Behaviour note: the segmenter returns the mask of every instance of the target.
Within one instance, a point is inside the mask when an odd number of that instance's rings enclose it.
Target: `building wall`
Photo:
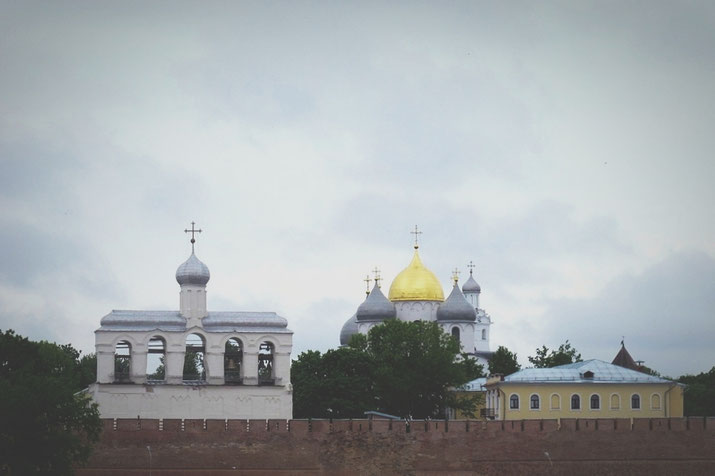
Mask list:
[[[638,418],[683,417],[683,390],[680,386],[668,384],[617,384],[601,383],[585,384],[579,383],[547,384],[508,383],[503,382],[496,385],[488,385],[487,400],[487,407],[498,409],[495,413],[497,419],[512,420],[555,418]],[[580,396],[580,410],[571,410],[571,398],[574,394]],[[598,395],[600,399],[600,409],[590,409],[591,395]],[[631,397],[635,394],[640,395],[640,409],[631,408]],[[510,399],[513,394],[519,396],[519,409],[510,409]],[[538,395],[540,404],[538,409],[532,409],[530,403],[532,395]]]
[[[640,419],[597,419],[532,420],[508,422],[442,421],[406,421],[248,420],[104,420],[105,429],[87,467],[78,470],[78,475],[147,475],[151,470],[154,475],[265,475],[284,474],[301,475],[412,474],[416,475],[457,474],[501,475],[508,474],[588,475],[593,474],[670,475],[674,474],[715,475],[715,417],[704,418]]]

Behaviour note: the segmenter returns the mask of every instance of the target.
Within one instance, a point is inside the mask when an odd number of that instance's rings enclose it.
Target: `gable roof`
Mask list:
[[[675,383],[668,380],[595,359],[568,364],[550,368],[532,368],[524,369],[505,377],[502,383]],[[593,372],[592,378],[584,374],[588,372]]]

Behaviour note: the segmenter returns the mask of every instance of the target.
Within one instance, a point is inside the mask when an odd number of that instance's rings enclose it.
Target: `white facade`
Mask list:
[[[290,382],[290,358],[292,347],[292,334],[285,319],[272,312],[208,312],[206,304],[206,284],[209,279],[208,268],[193,255],[177,271],[177,280],[181,286],[179,311],[113,311],[101,319],[101,326],[96,332],[97,382],[88,389],[98,406],[102,418],[237,418],[255,419],[292,417],[292,390]],[[161,361],[160,371],[147,368],[150,354],[154,363]]]

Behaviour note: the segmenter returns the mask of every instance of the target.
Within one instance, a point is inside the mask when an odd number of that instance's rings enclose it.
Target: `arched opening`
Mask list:
[[[540,407],[540,399],[538,395],[534,394],[530,396],[530,409],[534,410],[538,410]]]
[[[590,409],[595,410],[601,409],[600,408],[600,399],[599,395],[595,394],[592,394],[590,398]]]
[[[578,395],[572,395],[571,400],[571,410],[580,410],[580,396]]]
[[[460,342],[460,331],[459,327],[456,327],[456,326],[452,328],[451,333],[452,337],[458,342]]]
[[[114,358],[114,382],[119,383],[131,382],[131,346],[129,342],[125,341],[121,341],[116,344]]]
[[[655,393],[651,395],[651,409],[656,410],[660,410],[661,408],[661,399],[659,394]]]
[[[613,410],[619,410],[620,408],[620,396],[617,394],[612,394],[610,400],[610,408]]]
[[[165,380],[165,352],[166,346],[164,341],[161,337],[155,336],[148,342],[147,359],[147,367],[146,369],[147,381],[152,382],[160,382]]]
[[[554,410],[560,409],[560,396],[557,394],[552,394],[551,397],[551,409]]]
[[[190,334],[186,340],[186,348],[183,372],[183,381],[198,381],[202,382],[206,380],[206,375],[204,366],[205,348],[205,343],[202,337],[197,334]]]
[[[240,341],[235,338],[231,338],[226,342],[224,356],[224,378],[226,384],[234,385],[238,385],[242,383],[242,346]]]
[[[273,365],[274,347],[270,342],[264,342],[259,345],[258,362],[258,381],[259,385],[273,385],[274,383]]]
[[[631,398],[631,408],[634,409],[640,409],[640,396],[637,394],[633,394]]]
[[[518,395],[514,394],[513,393],[510,397],[509,404],[510,409],[514,410],[518,410],[519,408],[519,399]]]
[[[486,340],[486,329],[482,329],[481,332],[481,338],[482,340]]]

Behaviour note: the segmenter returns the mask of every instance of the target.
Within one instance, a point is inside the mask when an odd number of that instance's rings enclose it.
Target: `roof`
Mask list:
[[[621,348],[613,360],[612,364],[633,370],[638,370],[639,368],[635,361],[626,349],[624,344],[622,342]]]
[[[358,332],[357,318],[357,314],[355,313],[346,321],[341,330],[340,335],[340,346],[348,345],[352,336]]]
[[[486,377],[481,377],[468,382],[461,387],[457,390],[464,391],[484,391],[486,390],[485,386],[487,379]]]
[[[372,290],[363,303],[361,303],[357,310],[356,317],[357,321],[382,321],[386,319],[396,318],[396,310],[394,304],[387,299],[382,292],[377,282],[376,283]]]
[[[462,291],[465,293],[481,293],[481,288],[480,286],[473,277],[471,269],[470,271],[470,275],[468,279],[462,287]]]
[[[439,305],[436,315],[438,321],[475,321],[477,316],[475,308],[467,301],[456,282],[455,283],[453,289],[447,299]]]
[[[114,310],[101,319],[101,326],[99,331],[142,331],[155,330],[169,332],[181,332],[186,331],[186,319],[177,311]],[[273,312],[232,312],[210,312],[202,320],[203,329],[208,332],[254,332],[293,333],[287,327],[287,320]]]
[[[618,366],[597,359],[593,359],[549,368],[527,368],[505,377],[501,383],[674,383],[668,380]],[[593,373],[592,379],[585,375],[588,371]]]
[[[389,301],[444,301],[444,296],[442,287],[439,281],[433,273],[429,269],[425,267],[420,258],[416,245],[413,258],[409,265],[397,275],[391,284],[388,295]]]
[[[196,257],[193,251],[188,259],[177,268],[176,275],[176,280],[181,285],[194,285],[205,286],[210,278],[210,273],[208,267]]]

